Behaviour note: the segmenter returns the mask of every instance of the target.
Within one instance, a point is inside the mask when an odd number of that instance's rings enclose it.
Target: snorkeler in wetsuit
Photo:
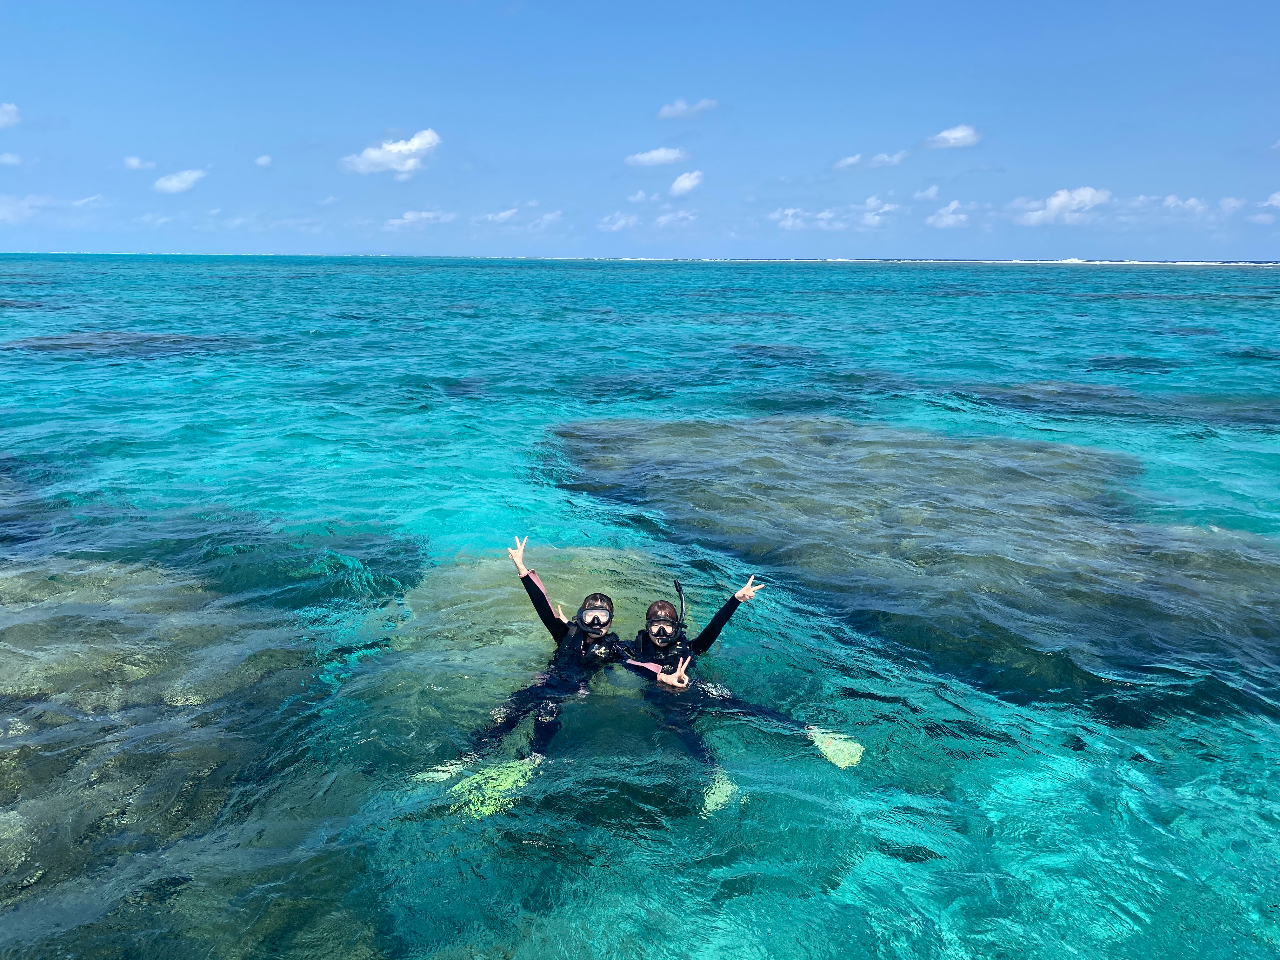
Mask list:
[[[565,699],[585,693],[590,678],[607,664],[625,661],[631,653],[612,630],[613,601],[603,593],[594,593],[586,597],[573,620],[567,620],[553,611],[545,589],[535,571],[524,566],[523,557],[527,536],[523,542],[517,536],[516,546],[508,551],[529,597],[544,626],[558,645],[550,667],[529,686],[511,695],[497,713],[500,719],[472,741],[472,748],[476,753],[496,743],[517,727],[526,716],[534,715],[534,729],[529,748],[530,756],[542,755],[560,727],[559,706]]]
[[[656,601],[647,609],[645,629],[637,634],[628,666],[653,676],[656,684],[646,689],[645,699],[659,714],[668,728],[685,744],[691,755],[712,769],[718,769],[718,765],[693,724],[706,711],[765,721],[787,732],[803,731],[832,764],[845,768],[859,762],[864,748],[845,736],[801,723],[775,710],[745,701],[719,685],[689,680],[687,671],[697,656],[709,650],[742,602],[749,601],[763,585],[756,585],[752,575],[747,584],[725,602],[704,630],[691,640],[687,638],[684,616],[684,592],[678,580],[675,585],[681,602],[680,612],[669,601]]]
[[[510,695],[500,709],[494,711],[495,723],[472,737],[469,752],[461,759],[445,763],[417,775],[415,779],[439,782],[451,779],[482,759],[483,752],[501,741],[527,718],[533,716],[533,730],[526,754],[518,759],[485,766],[449,789],[449,796],[457,801],[451,809],[468,818],[480,819],[510,808],[518,791],[529,780],[561,725],[559,710],[563,700],[583,694],[592,676],[607,664],[625,660],[631,652],[610,629],[613,618],[613,601],[602,592],[587,595],[572,622],[553,609],[537,573],[524,566],[523,555],[526,542],[517,537],[515,547],[507,550],[542,623],[558,645],[549,668],[530,685]]]

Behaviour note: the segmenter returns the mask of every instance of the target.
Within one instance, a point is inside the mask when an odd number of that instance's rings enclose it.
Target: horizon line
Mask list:
[[[1280,260],[1138,260],[1073,258],[1041,259],[1007,258],[1002,259],[920,258],[899,258],[725,257],[555,257],[547,256],[372,253],[231,253],[108,251],[0,251],[0,257],[23,256],[68,256],[207,257],[295,257],[349,259],[440,259],[496,261],[598,262],[709,263],[800,263],[927,264],[1042,265],[1157,266],[1280,266]]]

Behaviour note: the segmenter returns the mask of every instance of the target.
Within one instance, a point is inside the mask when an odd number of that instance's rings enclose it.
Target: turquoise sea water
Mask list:
[[[1277,957],[1280,945],[1280,276],[1274,267],[777,263],[616,263],[405,259],[1,256],[0,281],[0,957]],[[528,559],[567,609],[593,588],[612,593],[626,629],[680,577],[700,623],[752,572],[771,585],[740,611],[698,673],[744,698],[857,740],[866,754],[847,770],[829,763],[798,730],[709,711],[697,723],[720,768],[700,765],[639,698],[638,680],[610,670],[570,705],[545,761],[496,786],[525,734],[451,779],[439,774],[508,695],[544,669],[551,652],[502,548],[528,533]]]

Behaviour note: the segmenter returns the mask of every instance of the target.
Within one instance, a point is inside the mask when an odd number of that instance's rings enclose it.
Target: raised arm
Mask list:
[[[704,629],[690,643],[690,649],[696,654],[703,653],[710,648],[742,602],[751,600],[759,589],[763,588],[763,584],[754,584],[753,574],[747,584],[727,600]]]
[[[528,536],[522,542],[519,537],[515,537],[516,547],[507,549],[509,556],[515,565],[523,585],[542,623],[553,638],[558,642],[568,633],[568,625],[563,618],[557,616],[553,610],[545,589],[536,572],[526,567],[523,561],[523,555]]]

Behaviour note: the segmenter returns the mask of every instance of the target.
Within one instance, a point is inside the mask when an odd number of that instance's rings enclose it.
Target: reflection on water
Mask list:
[[[630,264],[371,259],[8,257],[0,257],[0,438],[0,958],[451,957],[1274,957],[1280,949],[1277,625],[1276,274],[1271,270],[859,264]],[[752,572],[771,585],[737,614],[696,677],[790,720],[707,706],[694,720],[704,755],[628,670],[607,669],[562,707],[563,726],[539,763],[527,762],[529,721],[481,757],[465,752],[510,694],[536,679],[553,652],[501,550],[514,533],[531,534],[529,558],[566,612],[597,588],[612,593],[624,635],[679,576],[699,624]],[[804,724],[865,747],[858,765],[828,763]]]

